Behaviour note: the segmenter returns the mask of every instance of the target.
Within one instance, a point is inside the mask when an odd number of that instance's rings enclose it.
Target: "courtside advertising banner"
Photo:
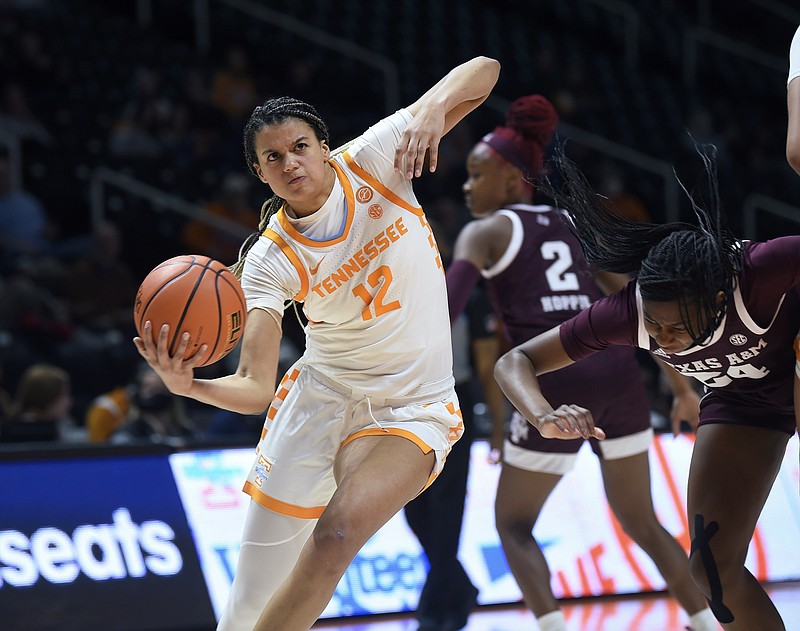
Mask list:
[[[0,462],[0,628],[4,631],[154,631],[207,628],[213,624],[213,614],[195,546],[166,456],[106,457]]]
[[[627,537],[614,517],[606,500],[598,460],[585,444],[580,451],[573,470],[563,478],[547,501],[533,532],[548,561],[554,593],[558,598],[663,591],[666,585],[649,557]],[[480,604],[519,601],[521,595],[506,562],[494,525],[493,504],[499,469],[487,462],[488,446],[482,441],[473,446],[468,494],[459,556],[480,592]],[[790,441],[780,472],[762,514],[747,556],[746,566],[761,581],[797,580],[800,576],[800,494],[798,490],[798,442],[796,434]],[[688,552],[690,548],[686,510],[686,490],[693,437],[658,435],[650,449],[651,485],[656,514],[660,521]]]
[[[665,585],[649,557],[624,534],[612,514],[605,497],[597,459],[586,445],[579,453],[574,469],[562,479],[546,504],[534,531],[551,567],[553,589],[559,598],[665,590]],[[239,541],[249,499],[240,489],[255,455],[252,448],[175,454],[169,458],[194,535],[215,614],[219,617],[228,594],[238,554]],[[368,542],[347,570],[323,618],[414,610],[426,573],[426,560],[401,511]],[[460,550],[461,561],[480,592],[479,604],[514,603],[522,597],[506,562],[494,525],[493,507],[499,467],[488,462],[488,443],[479,440],[473,446],[468,491]],[[798,437],[791,439],[781,470],[760,521],[747,558],[747,565],[761,581],[800,579],[800,502],[798,498]],[[687,476],[693,443],[690,437],[657,436],[650,452],[653,498],[658,519],[688,551],[690,545],[685,505]]]
[[[248,448],[178,453],[170,456],[170,463],[195,540],[205,579],[213,608],[218,620],[224,608],[234,575],[242,531],[250,498],[241,490],[250,468],[256,450]]]
[[[235,570],[242,528],[250,498],[240,490],[254,458],[254,449],[238,449],[174,454],[169,458],[195,539],[214,610],[219,619],[226,601]],[[406,611],[414,608],[427,572],[420,547],[400,513],[381,529],[360,551],[340,582],[333,598],[323,614],[324,618],[376,613]]]

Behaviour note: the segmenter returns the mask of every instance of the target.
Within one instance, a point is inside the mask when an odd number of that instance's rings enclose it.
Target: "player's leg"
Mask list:
[[[306,541],[310,535],[317,520],[305,519],[278,514],[251,501],[245,523],[236,571],[230,594],[218,626],[218,631],[251,631],[268,601],[292,570]]]
[[[794,348],[796,360],[795,369],[795,375],[793,381],[793,396],[796,427],[799,434],[800,432],[800,335],[794,339]],[[792,83],[795,83],[798,90],[798,107],[800,107],[800,79]],[[798,118],[800,118],[800,111],[798,111]]]
[[[559,605],[551,589],[551,576],[547,561],[532,533],[545,502],[563,475],[572,469],[584,440],[553,440],[544,438],[515,410],[512,414],[504,447],[503,461],[495,503],[496,526],[509,566],[522,593],[526,604],[536,617],[538,626],[545,631],[566,631],[566,626]]]
[[[707,609],[707,602],[689,575],[688,554],[658,520],[652,503],[650,469],[648,451],[629,456],[611,459],[601,458],[601,468],[605,490],[611,508],[625,533],[650,556],[666,583],[669,590],[691,617]],[[707,612],[699,618],[705,617],[705,622],[698,621],[693,625],[694,631],[705,631],[702,626],[712,629],[718,628]]]
[[[689,563],[691,575],[707,598],[717,618],[727,631],[784,631],[785,627],[777,610],[760,584],[744,565],[748,549],[756,524],[779,470],[789,437],[787,433],[760,427],[725,424],[707,424],[698,429],[690,467],[687,504],[692,546]]]
[[[473,434],[472,397],[468,387],[460,387],[457,383],[456,391],[463,415],[464,431],[447,456],[446,465],[431,486],[405,506],[404,513],[409,526],[418,539],[428,560],[429,568],[420,596],[415,615],[420,624],[419,631],[446,628],[460,628],[464,626],[469,613],[475,605],[477,591],[458,558],[459,543],[462,526]]]
[[[533,528],[546,500],[562,476],[557,474],[523,470],[505,462],[502,466],[495,502],[495,517],[497,530],[511,571],[523,595],[525,603],[537,618],[559,609],[559,605],[550,587],[550,572],[546,559],[532,533]]]
[[[795,416],[797,431],[800,435],[800,377],[796,374],[794,378],[794,398]]]
[[[294,568],[264,610],[256,627],[256,631],[307,631],[329,603],[339,581],[358,551],[374,533],[425,487],[435,463],[435,453],[425,453],[414,443],[397,435],[360,437],[347,444],[337,456],[335,471],[338,487],[304,547]]]

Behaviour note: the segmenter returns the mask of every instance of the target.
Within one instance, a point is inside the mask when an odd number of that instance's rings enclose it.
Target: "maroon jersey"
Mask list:
[[[725,317],[708,342],[674,354],[665,353],[645,331],[638,287],[634,281],[617,294],[602,299],[561,326],[560,336],[568,355],[576,361],[612,345],[638,346],[648,350],[657,358],[673,366],[683,374],[697,379],[705,385],[706,393],[701,402],[701,423],[733,423],[767,426],[793,433],[795,426],[793,403],[794,354],[792,346],[798,327],[798,303],[800,276],[800,236],[789,236],[762,243],[744,243],[744,265],[735,290],[728,299]]]
[[[492,267],[481,272],[488,281],[489,294],[497,315],[501,317],[512,345],[516,346],[539,334],[552,328],[587,307],[603,295],[588,270],[579,242],[564,222],[568,220],[562,210],[543,205],[536,206],[517,204],[496,212],[509,218],[513,226],[512,239],[506,251]]]
[[[512,345],[516,346],[536,335],[554,327],[588,307],[603,295],[590,273],[579,243],[567,226],[564,212],[552,207],[517,204],[496,212],[509,218],[513,226],[512,238],[506,251],[494,265],[481,273],[487,281],[489,295],[496,313],[501,317]],[[615,438],[641,431],[650,427],[650,405],[641,378],[641,370],[632,347],[615,346],[575,364],[538,377],[542,392],[554,407],[564,404],[576,404],[592,411],[596,424],[605,430],[609,438]],[[576,446],[567,446],[574,441],[543,441],[551,451],[575,451],[583,441],[578,438]],[[511,440],[522,447],[527,445],[512,435]],[[535,450],[543,450],[542,443]]]

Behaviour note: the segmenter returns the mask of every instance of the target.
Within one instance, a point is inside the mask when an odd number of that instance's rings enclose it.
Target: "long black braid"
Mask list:
[[[589,184],[586,178],[574,163],[566,157],[562,146],[556,146],[552,162],[564,182],[557,188],[547,176],[539,185],[568,215],[570,228],[579,240],[586,260],[595,269],[635,275],[643,299],[660,302],[678,301],[683,322],[695,343],[700,344],[709,338],[724,316],[727,297],[734,291],[742,265],[742,244],[730,235],[723,223],[716,168],[716,148],[712,145],[694,145],[703,163],[703,179],[709,198],[704,201],[696,189],[690,192],[678,181],[690,200],[699,225],[680,222],[661,224],[635,222],[621,216]],[[726,299],[718,303],[718,292],[723,292]],[[698,315],[694,318],[689,316],[692,310]],[[698,331],[698,322],[704,327]]]
[[[250,172],[257,177],[256,166],[259,162],[255,147],[255,138],[258,132],[265,127],[281,123],[290,118],[297,118],[307,123],[313,130],[318,141],[329,143],[329,131],[327,125],[313,106],[292,97],[278,97],[269,99],[255,108],[244,128],[243,139],[244,158]],[[262,204],[258,229],[248,237],[240,248],[238,261],[230,267],[231,271],[240,278],[247,253],[267,226],[271,217],[281,208],[285,201],[276,194]]]

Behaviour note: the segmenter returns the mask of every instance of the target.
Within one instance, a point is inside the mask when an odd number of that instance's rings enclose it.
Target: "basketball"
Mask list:
[[[192,358],[204,343],[208,348],[206,357],[197,367],[210,365],[220,360],[235,348],[243,332],[246,316],[245,298],[238,280],[224,264],[202,255],[179,255],[163,262],[153,269],[145,278],[137,291],[134,308],[134,319],[136,330],[141,338],[145,322],[150,320],[155,341],[163,324],[169,324],[169,354],[174,354],[183,333],[188,332],[191,336],[183,359]]]

